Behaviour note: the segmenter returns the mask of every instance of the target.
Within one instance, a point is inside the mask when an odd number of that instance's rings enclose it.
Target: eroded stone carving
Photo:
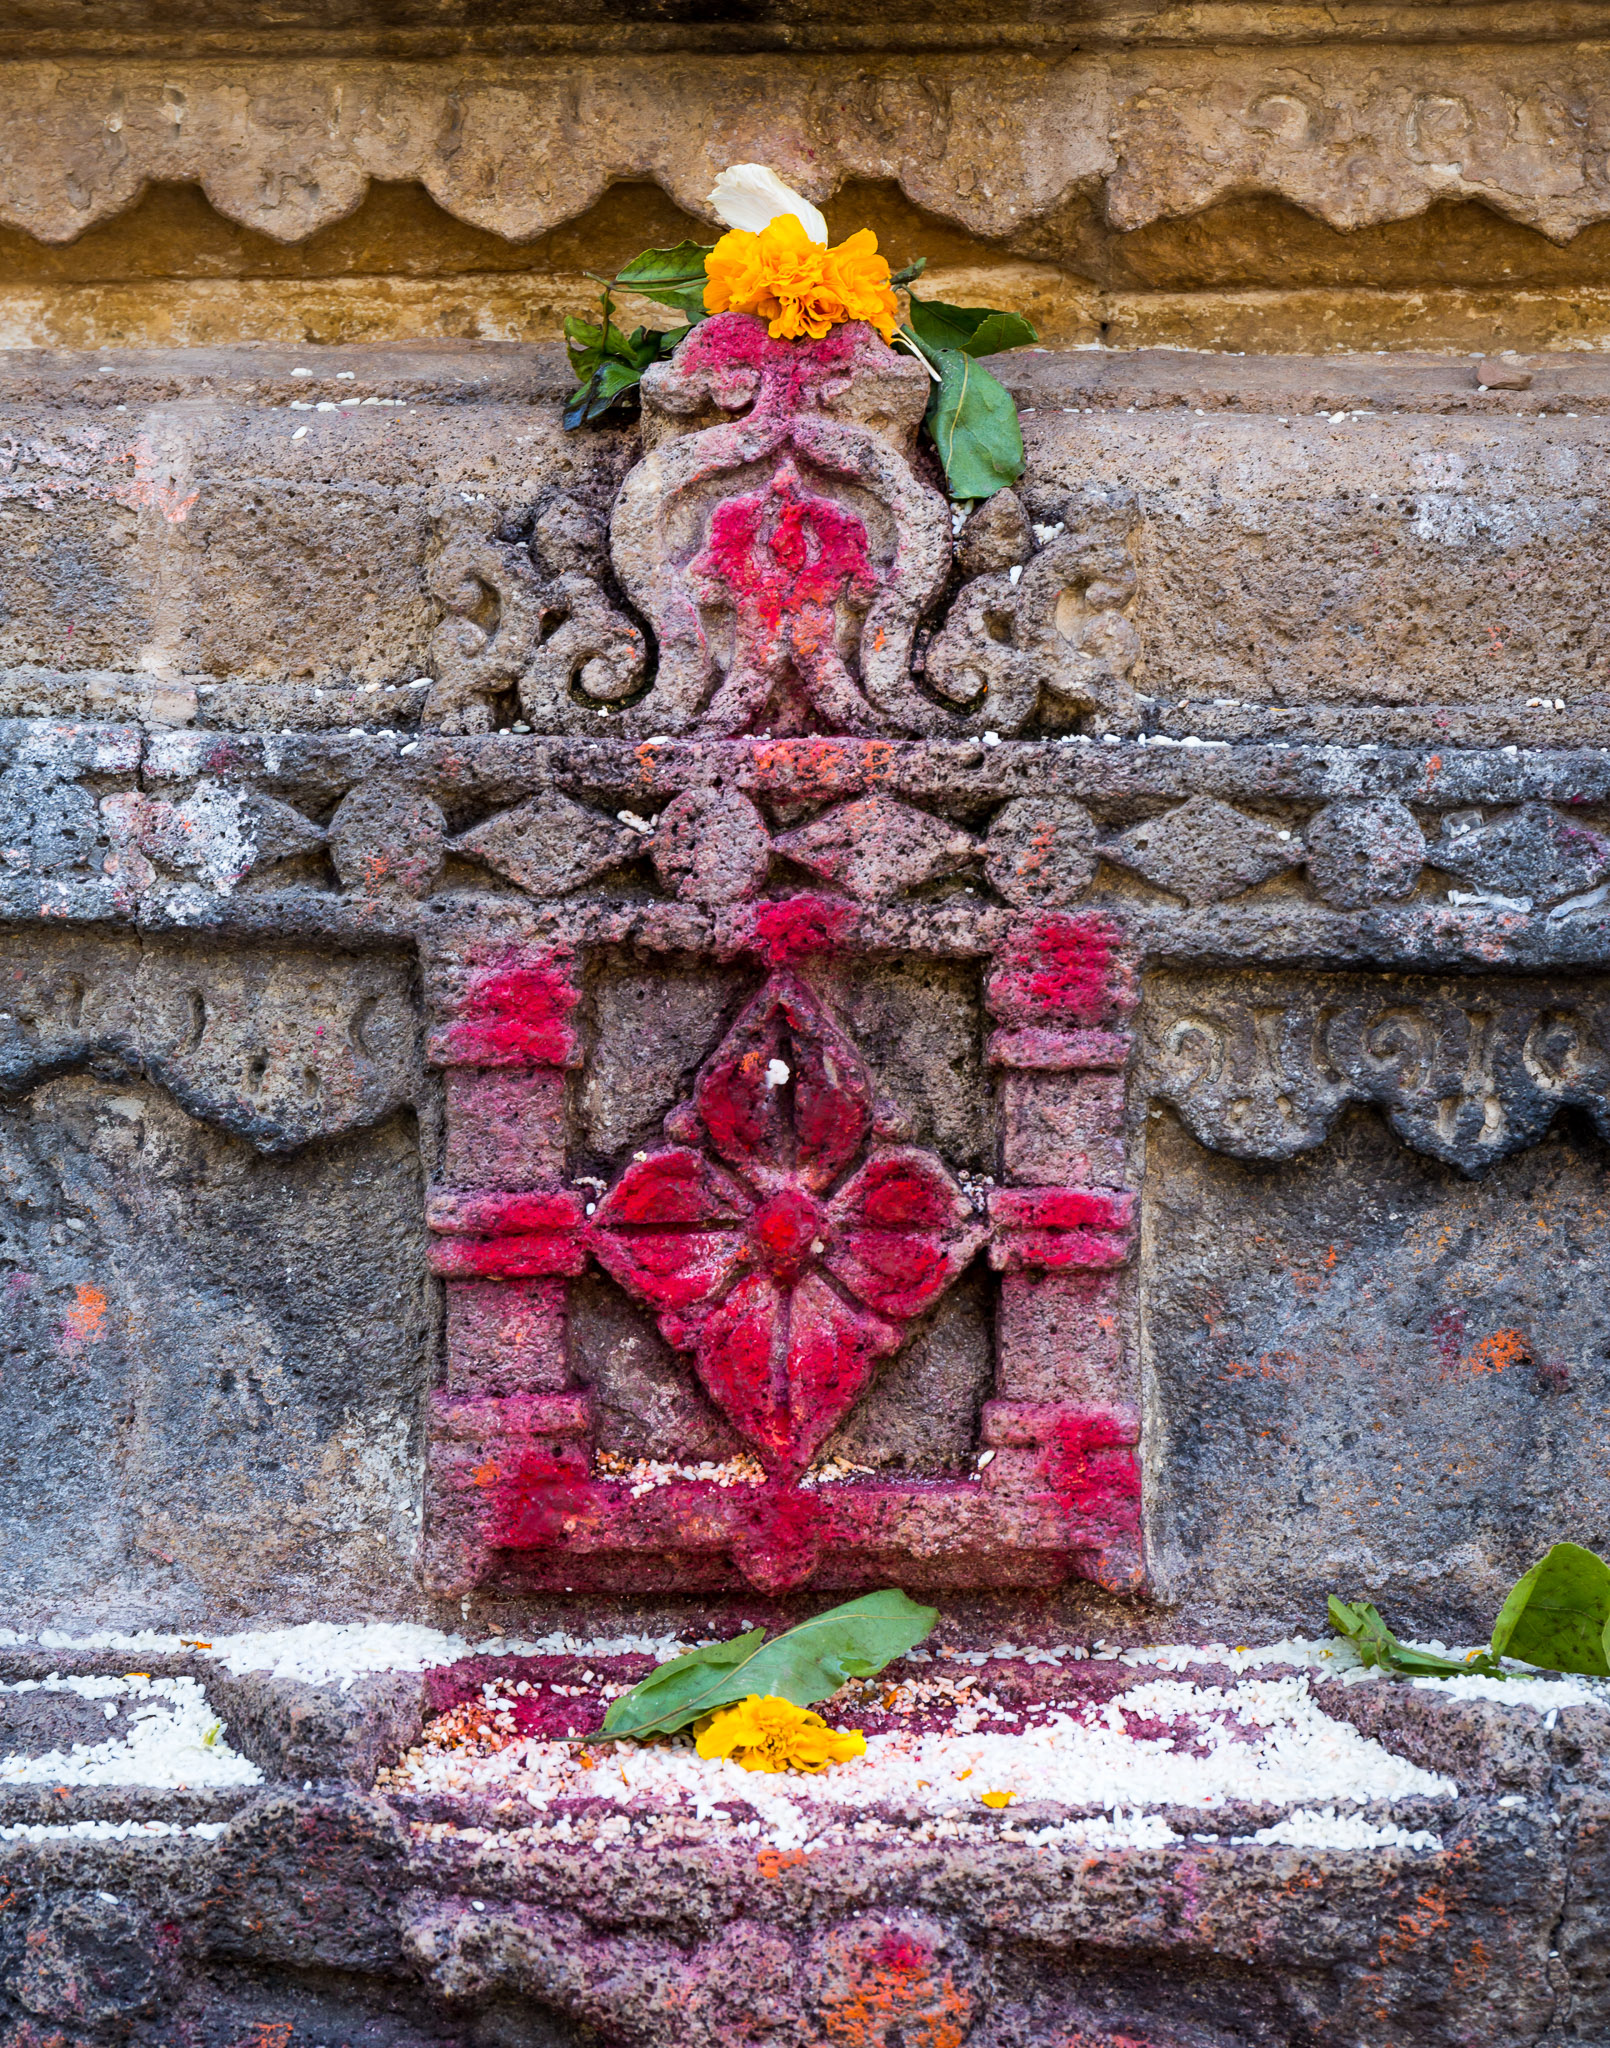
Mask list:
[[[1170,974],[1148,992],[1145,1036],[1149,1090],[1173,1105],[1202,1144],[1239,1158],[1284,1159],[1321,1144],[1344,1104],[1364,1101],[1385,1110],[1391,1128],[1412,1148],[1472,1174],[1541,1140],[1561,1107],[1578,1106],[1610,1138],[1610,996],[1601,983],[1482,977],[1478,982],[1405,977],[1386,983],[1285,972],[1228,977],[1204,986]]]
[[[1210,903],[1244,892],[1301,860],[1304,846],[1291,830],[1248,815],[1215,798],[1197,797],[1169,812],[1101,842],[1103,857],[1140,875],[1145,880],[1184,898],[1192,906]]]
[[[886,900],[963,867],[978,850],[971,834],[943,819],[879,793],[822,811],[805,825],[777,836],[776,849],[802,866],[867,901]]]
[[[1310,881],[1323,900],[1338,908],[1352,909],[1408,896],[1425,866],[1426,844],[1420,825],[1406,805],[1394,798],[1371,802],[1337,802],[1326,807],[1309,821],[1305,833],[1305,864]]]
[[[1138,590],[1135,568],[1122,545],[1083,533],[1052,540],[1024,566],[992,571],[965,584],[926,654],[927,681],[945,702],[969,713],[976,728],[1016,734],[1031,719],[1044,691],[1068,710],[1101,713],[1106,723],[1125,730],[1133,728],[1135,706],[1129,678],[1140,653],[1139,633],[1127,611]]]
[[[1486,821],[1480,811],[1453,812],[1443,818],[1441,835],[1426,847],[1424,857],[1435,866],[1472,884],[1477,890],[1500,894],[1531,907],[1544,908],[1595,889],[1610,872],[1610,843],[1597,832],[1563,817],[1548,804],[1533,801]]]
[[[279,1152],[375,1123],[417,1096],[417,1031],[406,968],[382,956],[319,956],[304,951],[233,946],[227,954],[172,940],[46,940],[25,932],[0,941],[0,1091],[20,1095],[51,1076],[89,1066],[144,1077],[164,1087],[191,1116],[245,1139],[262,1152]]]
[[[449,851],[478,860],[534,896],[560,896],[580,887],[641,851],[641,835],[631,828],[553,791],[527,800],[490,817],[448,842]]]
[[[1076,900],[1093,880],[1097,863],[1097,825],[1086,807],[1071,798],[1054,797],[1021,797],[1006,805],[992,821],[986,841],[985,876],[1009,904],[1025,909],[1061,906]]]
[[[652,841],[652,861],[662,885],[679,899],[713,905],[740,901],[756,892],[771,865],[772,849],[766,824],[753,803],[740,792],[731,790],[688,790],[673,800],[660,816]]]
[[[0,76],[6,131],[33,143],[12,152],[0,188],[0,218],[48,242],[68,241],[133,203],[148,180],[198,181],[221,214],[287,243],[350,215],[372,179],[422,182],[446,211],[516,241],[530,239],[586,211],[614,179],[652,179],[699,218],[714,176],[732,161],[763,159],[823,201],[847,178],[894,179],[914,205],[993,240],[1029,228],[1075,194],[1089,193],[1117,229],[1196,212],[1223,195],[1277,194],[1341,228],[1412,217],[1450,194],[1469,195],[1562,241],[1610,209],[1610,188],[1595,138],[1604,118],[1603,59],[1594,45],[1503,45],[1500,64],[1477,43],[1304,48],[1300,61],[1256,48],[1211,54],[1186,48],[1052,58],[1038,52],[726,56],[661,53],[416,62],[334,57],[278,62],[272,91],[242,95],[237,67],[225,60],[124,57],[46,67],[14,62]]]
[[[426,723],[451,732],[485,732],[496,726],[496,698],[515,692],[524,718],[542,731],[591,730],[600,707],[614,707],[637,691],[646,670],[644,636],[610,601],[587,566],[602,545],[589,514],[561,499],[537,521],[536,546],[554,572],[545,576],[526,547],[490,539],[454,541],[433,562],[428,582],[447,612],[431,643],[433,682],[422,713]]]
[[[924,372],[857,322],[812,345],[772,341],[759,319],[729,313],[708,321],[668,360],[643,376],[646,455],[623,484],[611,522],[612,554],[622,586],[654,629],[660,666],[646,708],[658,729],[727,736],[754,729],[919,732],[933,728],[940,714],[914,687],[907,662],[918,619],[943,586],[951,557],[946,503],[909,466],[928,393]]]
[[[345,797],[331,820],[328,835],[329,853],[344,887],[360,894],[420,899],[432,893],[444,861],[445,820],[439,805],[429,796],[376,781],[360,785]]]

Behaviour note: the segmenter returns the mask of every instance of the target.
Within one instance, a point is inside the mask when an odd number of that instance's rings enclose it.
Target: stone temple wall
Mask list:
[[[1322,1661],[1326,1593],[1374,1598],[1402,1633],[1471,1644],[1547,1542],[1610,1548],[1605,1168],[1610,1134],[1610,562],[1605,11],[1590,6],[1054,9],[1030,20],[798,11],[715,17],[111,13],[94,28],[48,3],[0,32],[0,336],[0,908],[0,2048],[770,2043],[773,2048],[1282,2048],[1604,2041],[1606,1693],[1425,1690]],[[679,1813],[536,1777],[654,1652],[896,1583],[941,1609],[930,1662],[899,1666],[864,1716],[968,1716],[1064,1709],[1130,1744],[1108,1784],[935,1819],[924,1780],[792,1835],[773,1807]],[[935,292],[1028,310],[1049,346],[995,360],[1021,407],[1029,468],[1016,492],[953,509],[917,436],[927,379],[861,327],[798,348],[724,315],[646,377],[641,424],[566,435],[555,324],[599,266],[705,225],[712,173],[742,157],[769,160],[899,257],[927,249]],[[430,1773],[517,1732],[544,1752],[520,1788]],[[1211,1797],[1155,1772],[1268,1753]]]

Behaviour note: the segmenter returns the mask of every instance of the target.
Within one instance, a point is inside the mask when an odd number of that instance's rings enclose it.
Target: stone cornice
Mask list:
[[[850,179],[896,180],[912,202],[985,238],[1006,238],[1079,196],[1097,197],[1111,226],[1126,231],[1235,197],[1275,195],[1343,230],[1416,215],[1440,199],[1474,199],[1561,242],[1610,214],[1610,177],[1593,139],[1610,110],[1610,73],[1601,44],[1530,48],[1473,43],[1071,55],[768,56],[623,56],[425,61],[291,59],[265,72],[259,59],[17,61],[0,65],[0,117],[13,143],[0,174],[0,221],[59,243],[129,206],[150,180],[197,181],[221,214],[289,244],[353,212],[373,179],[420,182],[450,214],[519,241],[581,215],[612,182],[651,179],[696,216],[715,173],[729,161],[764,157],[819,199]]]

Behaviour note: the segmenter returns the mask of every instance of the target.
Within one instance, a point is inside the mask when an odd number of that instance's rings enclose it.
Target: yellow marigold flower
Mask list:
[[[863,228],[826,253],[825,271],[847,308],[844,318],[864,320],[875,327],[887,341],[892,341],[900,317],[887,261],[878,251],[876,234]]]
[[[858,1731],[835,1731],[817,1714],[780,1697],[752,1695],[740,1703],[705,1716],[695,1724],[697,1754],[704,1759],[729,1758],[748,1770],[774,1773],[786,1770],[819,1771],[832,1762],[844,1761],[865,1753],[865,1737]]]
[[[866,320],[891,342],[899,319],[887,261],[877,253],[876,236],[863,229],[832,250],[812,240],[795,214],[782,213],[757,234],[736,229],[723,236],[706,258],[705,310],[711,314],[733,310],[766,318],[771,336],[778,339],[823,339],[833,326],[851,320]]]

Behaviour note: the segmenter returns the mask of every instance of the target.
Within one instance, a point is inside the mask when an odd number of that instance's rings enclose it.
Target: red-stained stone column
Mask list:
[[[991,1263],[1000,1274],[995,1398],[984,1409],[982,1436],[991,1457],[984,1473],[987,1489],[1053,1508],[1065,1522],[1070,1545],[1096,1553],[1095,1576],[1115,1589],[1131,1589],[1139,1580],[1138,1384],[1123,1330],[1121,1270],[1132,1253],[1134,1198],[1124,1187],[1123,1071],[1131,1040],[1117,1025],[1134,1004],[1134,978],[1118,932],[1102,918],[1058,915],[1023,921],[1000,950],[987,990],[988,1007],[1003,1027],[992,1036],[989,1059],[1000,1072],[1002,1185],[993,1192]]]
[[[443,1180],[431,1194],[432,1269],[447,1282],[446,1382],[431,1399],[426,1578],[437,1591],[466,1591],[482,1579],[511,1483],[535,1464],[584,1476],[590,1463],[588,1397],[573,1385],[566,1356],[564,1278],[583,1269],[582,1202],[563,1186],[565,1071],[580,1055],[571,1020],[577,998],[568,957],[560,953],[515,946],[436,964],[431,990],[439,1023],[429,1042],[430,1060],[446,1069]]]

